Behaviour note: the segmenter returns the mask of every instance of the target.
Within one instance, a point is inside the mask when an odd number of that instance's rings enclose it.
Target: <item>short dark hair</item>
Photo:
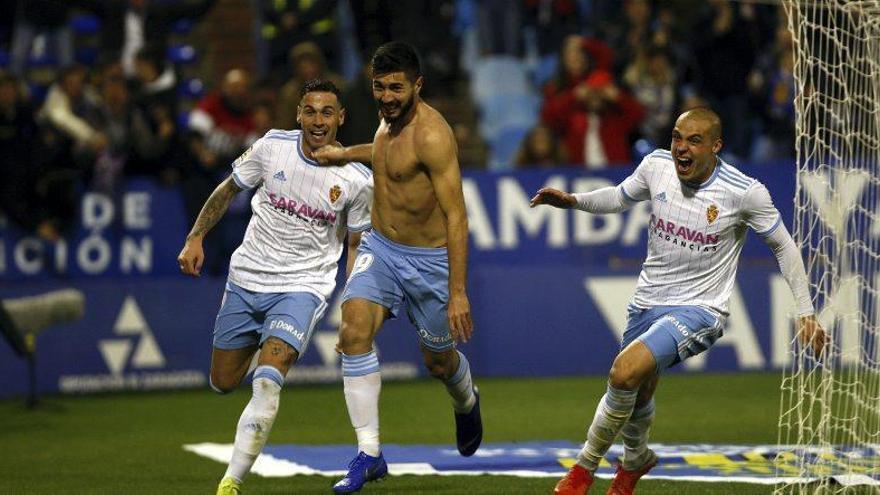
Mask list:
[[[333,82],[327,79],[317,78],[308,81],[304,84],[301,90],[301,99],[307,94],[311,92],[326,92],[334,94],[339,102],[340,107],[344,107],[340,90],[337,87]]]
[[[407,43],[394,41],[384,44],[378,48],[372,58],[371,64],[374,77],[379,75],[383,75],[395,72],[404,72],[409,80],[414,81],[421,75],[421,64],[419,56],[415,48]]]

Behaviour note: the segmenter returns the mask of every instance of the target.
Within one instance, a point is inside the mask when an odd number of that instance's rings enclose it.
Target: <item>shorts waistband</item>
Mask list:
[[[376,241],[395,253],[408,256],[439,257],[446,257],[448,252],[446,247],[437,248],[421,247],[404,245],[391,240],[384,236],[375,229],[371,229],[368,235],[370,239]]]

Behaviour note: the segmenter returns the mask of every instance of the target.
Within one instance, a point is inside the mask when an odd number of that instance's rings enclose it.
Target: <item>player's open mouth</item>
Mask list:
[[[676,168],[679,173],[686,173],[690,171],[692,167],[693,163],[692,159],[689,158],[677,157],[675,161],[676,165]]]
[[[324,138],[327,134],[327,131],[323,130],[310,130],[309,133],[312,137],[319,140]]]

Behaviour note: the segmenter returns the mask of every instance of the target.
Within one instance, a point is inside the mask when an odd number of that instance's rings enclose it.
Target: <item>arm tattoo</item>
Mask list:
[[[220,219],[226,211],[233,198],[238,191],[236,187],[232,183],[227,180],[220,184],[212,193],[202,208],[188,237],[202,237],[207,234]]]

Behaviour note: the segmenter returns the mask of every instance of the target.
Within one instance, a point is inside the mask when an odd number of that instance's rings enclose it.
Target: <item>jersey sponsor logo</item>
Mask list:
[[[313,224],[322,226],[335,223],[337,219],[337,213],[328,211],[303,203],[298,203],[297,201],[274,194],[269,192],[268,196],[272,207],[276,210],[312,223]]]
[[[711,224],[717,219],[719,212],[718,208],[714,203],[708,207],[706,212],[708,223]]]
[[[275,174],[274,174],[273,178],[276,180],[282,181],[286,181],[286,177],[283,170],[280,170],[280,171]]]
[[[656,195],[655,194],[654,200],[658,201],[659,202],[666,203],[667,201],[666,195],[665,191],[661,192]]]
[[[339,198],[341,195],[342,191],[339,185],[334,185],[329,191],[329,198],[331,202],[331,203],[335,203]]]
[[[711,251],[717,251],[717,247],[720,237],[716,234],[710,234],[693,230],[685,226],[675,224],[674,222],[657,217],[652,214],[649,223],[649,231],[659,237],[676,245],[693,250],[706,252]]]

